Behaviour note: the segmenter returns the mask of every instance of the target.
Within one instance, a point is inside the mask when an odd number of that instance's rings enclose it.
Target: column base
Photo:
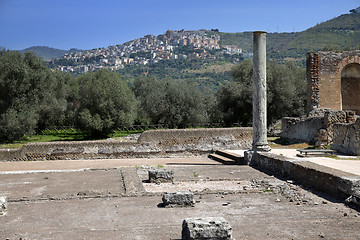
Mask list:
[[[268,144],[259,144],[257,145],[253,145],[253,146],[252,150],[255,151],[267,152],[271,151],[271,149]]]

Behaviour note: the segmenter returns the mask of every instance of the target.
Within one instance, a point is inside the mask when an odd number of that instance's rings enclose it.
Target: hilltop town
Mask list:
[[[236,46],[228,45],[220,46],[220,35],[214,34],[209,35],[206,30],[191,31],[187,30],[173,31],[169,30],[165,33],[157,36],[151,35],[147,35],[141,38],[130,41],[120,45],[110,46],[106,48],[101,48],[66,54],[60,58],[52,60],[53,67],[65,72],[81,73],[91,71],[95,71],[102,68],[107,68],[113,71],[118,70],[129,64],[138,65],[146,65],[150,63],[156,63],[161,60],[178,59],[214,59],[218,56],[225,53],[230,55],[241,54],[243,50]]]

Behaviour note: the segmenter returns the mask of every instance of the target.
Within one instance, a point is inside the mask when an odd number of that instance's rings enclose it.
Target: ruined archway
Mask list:
[[[334,110],[351,110],[356,111],[357,114],[360,114],[360,50],[353,50],[355,51],[330,52],[312,52],[308,54],[307,59],[308,100],[307,112],[319,108],[326,108]]]
[[[341,94],[342,106],[342,110],[352,110],[356,112],[356,114],[360,114],[360,64],[354,63],[352,63],[347,65],[342,69],[341,74]]]

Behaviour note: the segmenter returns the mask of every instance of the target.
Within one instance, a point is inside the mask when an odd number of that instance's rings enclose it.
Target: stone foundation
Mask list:
[[[314,163],[302,160],[290,160],[286,157],[270,153],[258,152],[252,152],[251,157],[249,157],[249,165],[250,165],[269,174],[273,174],[278,177],[295,180],[305,186],[337,196],[356,205],[360,197],[360,177],[356,175],[338,170],[331,169]]]

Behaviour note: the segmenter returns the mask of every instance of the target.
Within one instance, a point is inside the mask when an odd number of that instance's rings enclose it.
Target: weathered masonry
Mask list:
[[[106,158],[128,158],[139,157],[182,156],[188,155],[192,156],[208,154],[217,150],[225,149],[245,149],[250,147],[253,136],[251,127],[239,127],[237,128],[218,128],[188,129],[149,130],[142,133],[140,137],[136,140],[112,140],[90,141],[83,141],[79,142],[75,141],[61,142],[27,143],[19,149],[0,149],[0,161],[31,160],[93,159]]]
[[[360,51],[329,52],[316,52],[308,53],[307,58],[307,69],[308,91],[308,102],[307,111],[309,112],[314,109],[321,108],[329,108],[333,110],[351,110],[355,111],[357,115],[360,115]]]

